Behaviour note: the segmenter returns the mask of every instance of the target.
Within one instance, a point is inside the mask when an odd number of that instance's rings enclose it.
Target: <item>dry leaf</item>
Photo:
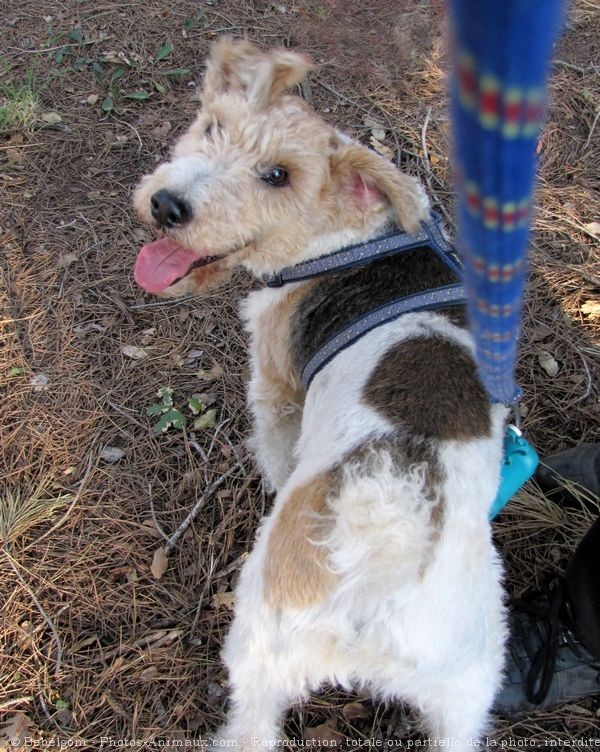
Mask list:
[[[154,678],[159,674],[158,669],[155,665],[151,665],[145,669],[140,673],[139,678],[144,681],[150,680]]]
[[[51,125],[54,125],[58,123],[62,122],[62,117],[56,112],[49,112],[41,114],[41,120]]]
[[[600,222],[596,221],[585,224],[585,228],[588,232],[598,236],[600,236]]]
[[[87,647],[96,643],[99,642],[99,636],[96,634],[92,635],[92,636],[85,638],[76,644],[73,648],[73,653],[75,654],[85,647]]]
[[[67,268],[78,259],[77,255],[73,253],[62,253],[59,257],[58,262],[58,266],[62,268]]]
[[[563,706],[563,710],[568,711],[581,715],[588,716],[592,716],[593,714],[591,710],[581,705],[572,704],[568,704]]]
[[[540,365],[549,377],[554,378],[558,374],[559,370],[559,365],[555,358],[549,352],[543,351],[538,354],[538,360]]]
[[[98,102],[99,96],[96,94],[92,94],[88,96],[86,100],[87,104],[92,106],[96,104]]]
[[[168,558],[164,547],[155,550],[151,567],[151,573],[158,581],[168,569]]]
[[[147,329],[142,332],[141,343],[146,346],[156,334],[156,327],[152,327]]]
[[[593,301],[589,300],[591,301],[587,301],[581,305],[581,310],[584,315],[594,318],[600,316],[600,301]]]
[[[12,165],[17,165],[24,161],[24,155],[22,150],[8,147],[5,151],[5,155],[9,164]]]
[[[21,712],[17,712],[8,717],[8,721],[4,726],[0,726],[0,749],[10,749],[18,752],[25,749],[24,740],[25,736],[30,736],[30,730],[31,721],[25,713]]]
[[[353,702],[347,704],[343,706],[342,710],[343,716],[348,720],[369,718],[370,714],[368,710],[362,703],[357,702]]]
[[[205,393],[195,393],[193,396],[200,400],[205,407],[210,407],[216,402],[217,396],[214,392],[207,392]]]
[[[201,369],[196,372],[196,376],[200,379],[204,381],[214,381],[220,378],[223,374],[223,369],[220,365],[216,364],[209,371]]]
[[[394,152],[387,146],[382,143],[377,139],[373,135],[370,138],[370,143],[374,150],[379,154],[385,158],[391,161],[394,157]]]
[[[530,333],[533,339],[543,339],[549,336],[553,333],[552,329],[548,326],[542,323],[535,326],[528,330]]]
[[[42,373],[32,376],[29,382],[35,392],[41,392],[48,388],[49,383],[50,385],[50,380],[48,376]]]
[[[333,727],[325,723],[315,727],[306,727],[303,734],[304,741],[309,743],[310,747],[335,747],[343,743],[343,736]]]
[[[364,115],[363,122],[366,127],[370,129],[384,129],[384,125],[379,121],[369,115]]]
[[[194,361],[204,356],[204,350],[198,349],[193,349],[189,351],[185,354],[186,360]]]
[[[140,347],[132,345],[126,345],[122,347],[122,353],[126,356],[133,359],[141,359],[146,358],[148,354],[146,350]]]
[[[165,140],[167,139],[171,129],[171,123],[168,121],[164,121],[161,125],[154,128],[151,132],[154,137],[160,140]]]
[[[381,127],[376,127],[371,130],[372,135],[374,139],[380,142],[381,142],[385,139],[386,133],[385,129]]]
[[[227,592],[216,593],[212,598],[212,604],[214,608],[218,608],[223,607],[233,609],[235,604],[235,593],[232,591],[225,591]]]
[[[129,63],[130,62],[125,56],[122,52],[112,51],[108,51],[102,55],[102,61],[115,64],[119,64],[123,62]]]
[[[99,455],[102,460],[109,463],[115,463],[119,461],[123,458],[125,454],[123,450],[117,447],[106,446],[101,450]]]
[[[152,537],[160,539],[162,536],[160,532],[157,528],[154,519],[148,518],[141,523],[144,528],[146,533],[147,532],[152,535]]]

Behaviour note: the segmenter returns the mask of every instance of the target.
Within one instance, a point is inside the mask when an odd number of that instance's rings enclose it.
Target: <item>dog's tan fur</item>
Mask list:
[[[176,144],[173,156],[183,164],[201,154],[208,161],[220,157],[207,176],[213,183],[210,200],[203,202],[201,217],[172,234],[176,241],[187,247],[229,257],[217,265],[223,276],[236,265],[243,264],[259,275],[301,260],[314,237],[339,231],[368,232],[391,205],[405,229],[416,230],[424,209],[415,192],[415,182],[374,153],[342,137],[299,98],[281,94],[282,82],[293,82],[304,76],[310,65],[304,57],[291,52],[269,55],[248,44],[236,44],[226,38],[215,44],[208,65],[202,97],[203,106],[191,127]],[[134,196],[134,204],[141,219],[151,224],[150,197],[170,180],[168,163],[143,179]],[[290,172],[290,185],[276,190],[256,179],[258,171],[281,164]],[[168,291],[174,296],[193,289],[206,289],[214,281],[207,269],[200,269]]]
[[[304,393],[291,345],[296,312],[307,302],[313,283],[303,282],[277,291],[266,289],[251,294],[242,310],[251,335],[249,401],[255,424],[254,449],[266,479],[278,493],[273,511],[264,521],[237,588],[236,615],[224,652],[232,690],[231,716],[220,737],[244,749],[278,743],[283,710],[325,681],[371,686],[383,697],[409,700],[421,709],[433,736],[465,741],[481,734],[500,678],[505,630],[500,587],[501,567],[492,548],[487,513],[498,483],[504,411],[487,405],[476,383],[470,336],[460,327],[460,317],[418,312],[375,330],[332,359]],[[379,156],[336,131],[299,98],[284,93],[312,68],[307,57],[284,49],[266,53],[247,43],[223,39],[214,45],[207,65],[200,113],[174,148],[173,158],[142,180],[133,197],[140,219],[151,224],[150,197],[165,188],[184,198],[192,208],[192,220],[168,230],[173,243],[194,251],[199,258],[216,255],[221,259],[191,272],[164,292],[174,296],[208,289],[241,264],[258,277],[388,231],[391,221],[412,232],[428,214],[428,202],[419,184]],[[282,166],[289,174],[289,183],[278,188],[264,183],[265,170]]]
[[[334,489],[334,479],[331,473],[322,473],[293,490],[282,509],[269,536],[268,549],[264,572],[265,584],[265,597],[269,605],[275,609],[295,608],[299,609],[311,607],[320,602],[330,590],[334,582],[334,577],[328,568],[327,551],[323,543],[332,525],[328,518],[327,497]]]

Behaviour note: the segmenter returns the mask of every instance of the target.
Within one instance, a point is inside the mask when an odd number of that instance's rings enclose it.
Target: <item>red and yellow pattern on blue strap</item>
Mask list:
[[[457,191],[459,200],[457,245],[465,264],[465,284],[468,291],[471,326],[475,339],[479,372],[484,385],[495,402],[510,403],[518,399],[519,391],[514,378],[522,301],[527,266],[526,257],[536,163],[536,143],[543,116],[546,80],[552,46],[562,19],[562,1],[556,0],[450,0],[453,34],[453,71],[451,93]]]

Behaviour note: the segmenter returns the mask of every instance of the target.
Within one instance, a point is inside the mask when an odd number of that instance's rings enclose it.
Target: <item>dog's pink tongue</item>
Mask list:
[[[192,251],[183,248],[166,237],[143,246],[138,255],[134,269],[134,276],[138,285],[148,292],[153,293],[161,292],[186,274],[193,263],[199,259],[198,255]]]

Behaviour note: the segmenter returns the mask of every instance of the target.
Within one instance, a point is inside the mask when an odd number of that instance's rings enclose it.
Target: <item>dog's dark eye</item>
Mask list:
[[[289,177],[288,173],[283,167],[273,167],[261,176],[262,180],[272,186],[279,187],[286,185]]]

